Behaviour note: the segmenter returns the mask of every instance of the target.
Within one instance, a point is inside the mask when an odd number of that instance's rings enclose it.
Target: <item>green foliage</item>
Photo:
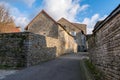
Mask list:
[[[11,67],[12,66],[6,65],[0,65],[0,69],[10,69]]]
[[[85,60],[85,63],[88,68],[90,72],[93,76],[95,79],[96,80],[102,80],[103,79],[103,75],[102,72],[99,71],[95,66],[96,65],[94,65],[89,61],[91,60]]]

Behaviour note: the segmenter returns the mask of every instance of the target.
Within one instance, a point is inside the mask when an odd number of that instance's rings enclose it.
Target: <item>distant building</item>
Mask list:
[[[64,18],[60,18],[62,19],[58,20],[58,23],[65,27],[66,28],[68,32],[76,32],[77,33],[81,31],[84,31],[85,35],[86,33],[86,24],[73,23],[68,21],[68,20]]]
[[[78,50],[77,48],[78,52],[82,52],[87,51],[86,36],[82,30],[80,33],[79,31],[76,35],[76,41],[78,45]]]
[[[86,34],[85,36],[86,32],[86,25],[84,24],[74,23],[70,22],[64,18],[60,18],[62,19],[58,20],[58,23],[62,25],[74,38],[76,43],[77,43],[78,47],[77,50],[78,52],[85,51],[87,50],[86,43]]]
[[[16,27],[14,23],[15,22],[10,22],[12,23],[0,23],[0,33],[9,33],[20,32],[20,30],[21,32],[20,27]]]

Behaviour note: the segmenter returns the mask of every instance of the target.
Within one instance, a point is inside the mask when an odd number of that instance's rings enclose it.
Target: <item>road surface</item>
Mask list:
[[[14,74],[10,75],[7,75],[6,78],[2,79],[0,79],[1,80],[86,80],[86,78],[83,70],[81,64],[82,66],[81,61],[81,60],[84,56],[80,54],[67,54],[69,55],[65,55],[58,58],[54,60],[49,61],[35,66],[24,69],[19,71]]]

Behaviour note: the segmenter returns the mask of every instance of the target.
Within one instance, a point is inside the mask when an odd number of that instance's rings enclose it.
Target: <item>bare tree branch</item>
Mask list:
[[[0,22],[4,23],[8,23],[13,21],[12,17],[10,16],[8,8],[7,10],[4,5],[0,5]]]

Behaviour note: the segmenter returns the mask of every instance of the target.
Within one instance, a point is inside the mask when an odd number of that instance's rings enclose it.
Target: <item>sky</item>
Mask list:
[[[31,20],[43,9],[54,19],[57,21],[58,20],[63,17],[69,20],[69,21],[83,24],[87,24],[87,33],[90,34],[91,34],[95,24],[96,24],[97,21],[105,19],[120,3],[120,0],[0,0],[0,6],[1,4],[5,6],[8,10],[9,8],[10,14],[13,18],[17,26],[20,26],[24,31],[24,27],[26,27]]]

